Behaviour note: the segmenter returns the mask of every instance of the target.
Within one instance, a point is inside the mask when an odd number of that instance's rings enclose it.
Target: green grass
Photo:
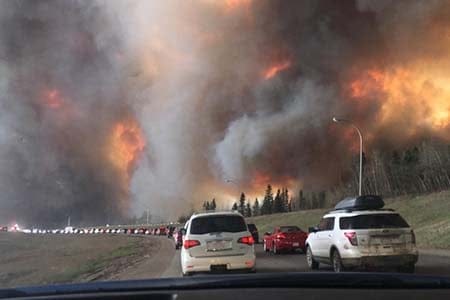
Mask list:
[[[139,250],[140,244],[138,240],[125,246],[119,247],[104,255],[99,256],[99,257],[88,261],[79,267],[74,269],[70,269],[54,278],[50,278],[50,282],[61,283],[69,282],[73,282],[80,278],[88,275],[97,273],[103,270],[109,266],[117,259],[124,257],[132,257],[137,255],[141,252]]]
[[[450,249],[450,190],[442,192],[419,196],[406,196],[385,200],[387,208],[392,208],[399,212],[415,230],[418,246],[421,248]],[[318,209],[279,214],[249,218],[248,222],[256,224],[261,236],[264,232],[271,231],[275,226],[286,225],[296,225],[306,231],[308,227],[317,225],[324,213],[331,209]]]

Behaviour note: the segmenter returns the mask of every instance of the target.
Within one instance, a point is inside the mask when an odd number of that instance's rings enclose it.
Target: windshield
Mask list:
[[[224,232],[229,232],[233,233],[247,231],[247,227],[243,218],[239,216],[210,216],[206,217],[197,217],[191,221],[190,234],[202,234]]]
[[[290,232],[294,232],[301,231],[301,229],[299,227],[295,226],[281,226],[280,229],[280,231],[286,233]]]
[[[391,228],[408,228],[409,226],[406,222],[400,215],[396,214],[378,214],[374,215],[361,215],[353,217],[346,217],[340,218],[340,229],[368,229]]]
[[[450,277],[450,0],[397,0],[189,0],[3,0],[0,5],[0,288],[190,276],[193,283],[198,275],[238,273],[249,278],[255,273],[284,274],[298,272],[315,279],[316,272],[372,272],[440,276]]]

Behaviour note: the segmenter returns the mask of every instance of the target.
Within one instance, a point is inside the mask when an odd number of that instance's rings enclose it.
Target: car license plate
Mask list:
[[[299,243],[298,242],[294,242],[292,245],[295,247],[298,247],[299,245]]]
[[[207,242],[207,251],[222,251],[232,249],[231,241],[221,240],[217,240],[215,241],[211,241]]]

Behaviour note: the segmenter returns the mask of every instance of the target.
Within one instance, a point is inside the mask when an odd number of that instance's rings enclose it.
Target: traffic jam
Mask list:
[[[368,195],[344,199],[335,206],[333,210],[324,215],[317,226],[309,227],[307,232],[295,225],[275,226],[271,232],[265,232],[261,239],[256,224],[246,222],[245,218],[237,211],[209,212],[194,213],[185,224],[174,223],[149,226],[109,226],[85,228],[75,228],[68,226],[63,229],[46,230],[42,229],[22,229],[16,224],[10,227],[1,226],[0,230],[36,234],[66,234],[70,235],[93,234],[119,234],[165,236],[173,240],[175,249],[180,251],[182,275],[187,276],[197,273],[220,271],[235,271],[256,272],[256,261],[255,244],[262,243],[263,253],[274,255],[289,253],[304,253],[309,270],[317,270],[321,264],[331,266],[335,272],[358,270],[379,270],[386,269],[406,273],[414,273],[418,257],[414,232],[405,220],[394,210],[384,208],[384,202],[381,197]]]
[[[361,270],[386,270],[414,274],[418,256],[414,232],[402,216],[393,210],[384,208],[384,200],[378,196],[367,195],[347,198],[338,203],[333,210],[324,215],[317,226],[308,228],[308,233],[296,226],[291,225],[277,226],[270,232],[265,233],[262,240],[264,252],[274,254],[299,252],[304,254],[309,270],[317,270],[321,264],[331,266],[334,272]],[[260,242],[258,230],[254,224],[247,224],[241,214],[234,212],[209,212],[194,214],[178,232],[182,235],[181,262],[183,276],[212,271],[229,271],[234,270],[256,272],[255,243]],[[180,242],[176,242],[176,249],[180,248]]]

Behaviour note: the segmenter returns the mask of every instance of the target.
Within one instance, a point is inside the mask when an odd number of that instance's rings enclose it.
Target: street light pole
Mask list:
[[[347,123],[357,131],[360,139],[360,144],[359,171],[359,191],[358,195],[361,196],[362,194],[362,163],[363,143],[363,137],[360,129],[355,125],[348,120],[344,119],[339,119],[335,117],[333,117],[333,122],[337,123],[342,122]]]
[[[236,201],[239,201],[239,198],[240,196],[238,184],[233,180],[231,179],[226,179],[226,182],[229,183],[233,184],[236,188],[236,190],[238,194],[238,198],[237,198],[238,200]]]

